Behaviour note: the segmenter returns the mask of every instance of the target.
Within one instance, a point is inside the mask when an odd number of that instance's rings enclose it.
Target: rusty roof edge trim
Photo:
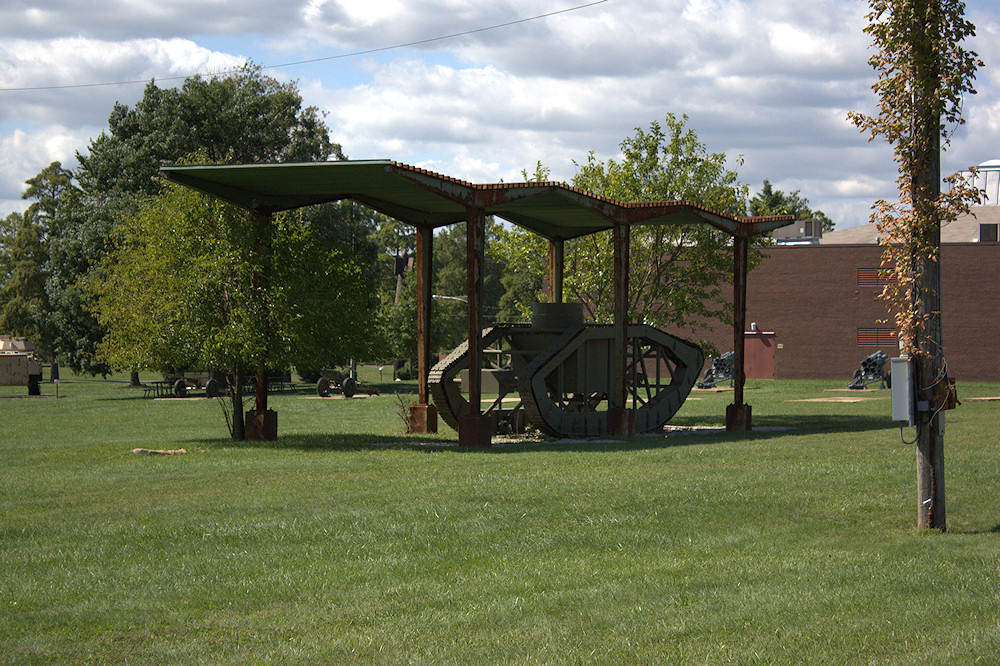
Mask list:
[[[746,217],[739,218],[739,222],[741,226],[741,235],[748,237],[765,234],[782,227],[787,226],[795,221],[794,215],[773,215],[767,216]]]
[[[475,193],[476,187],[468,182],[446,176],[424,169],[396,162],[392,162],[385,167],[387,172],[394,173],[428,191],[466,207],[478,207]]]

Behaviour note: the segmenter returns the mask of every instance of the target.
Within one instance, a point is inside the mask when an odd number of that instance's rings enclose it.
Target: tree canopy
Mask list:
[[[77,154],[80,165],[73,174],[55,163],[30,180],[26,197],[32,198],[45,227],[48,260],[38,271],[44,275],[48,309],[38,328],[44,332],[44,344],[75,370],[103,373],[110,369],[96,354],[96,345],[106,332],[91,312],[93,292],[89,285],[95,281],[110,243],[109,237],[119,220],[137,215],[147,197],[155,196],[163,188],[157,172],[161,162],[176,162],[197,152],[206,162],[316,161],[344,157],[339,145],[332,143],[321,113],[314,107],[304,107],[295,83],[282,83],[263,74],[259,66],[248,64],[234,74],[221,77],[191,77],[179,88],[161,88],[151,81],[134,107],[116,103],[109,116],[107,130],[91,141],[86,152]]]
[[[300,212],[280,214],[263,230],[258,217],[187,188],[171,186],[164,194],[147,200],[138,214],[123,220],[115,227],[113,244],[96,287],[98,323],[108,331],[100,345],[101,356],[114,366],[149,368],[173,367],[226,372],[233,387],[233,414],[242,416],[242,401],[238,391],[247,373],[259,367],[317,367],[367,353],[374,309],[355,260],[323,241]],[[234,419],[234,438],[242,438],[242,418]]]
[[[835,223],[821,210],[810,208],[808,199],[801,196],[799,189],[788,193],[773,188],[769,180],[765,178],[761,191],[753,196],[749,203],[749,213],[754,216],[783,215],[794,215],[796,220],[816,220],[822,222],[822,231],[827,232],[835,230]]]

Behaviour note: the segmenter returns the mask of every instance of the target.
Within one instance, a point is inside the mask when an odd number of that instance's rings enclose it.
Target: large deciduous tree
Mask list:
[[[104,257],[116,220],[136,215],[146,197],[157,195],[163,186],[156,173],[162,162],[175,162],[198,151],[209,162],[319,161],[343,157],[340,146],[332,143],[321,113],[314,107],[304,107],[295,83],[282,83],[263,74],[260,67],[249,64],[233,74],[217,77],[191,77],[179,88],[160,88],[152,81],[146,86],[142,98],[132,107],[116,103],[109,117],[107,130],[91,142],[86,153],[78,153],[79,167],[74,174],[78,188],[63,177],[69,173],[49,168],[37,177],[38,203],[45,209],[54,197],[46,279],[49,308],[46,325],[49,346],[74,369],[98,373],[110,369],[96,355],[96,344],[105,333],[91,313],[91,291],[87,286]],[[59,190],[50,198],[50,183]]]
[[[244,439],[243,388],[245,377],[262,367],[322,367],[335,352],[345,358],[367,353],[374,309],[357,263],[346,253],[333,248],[299,212],[276,215],[265,230],[268,251],[261,251],[260,219],[240,209],[182,187],[172,187],[163,194],[148,200],[137,215],[121,221],[114,232],[115,243],[104,264],[95,309],[99,324],[108,331],[99,351],[110,364],[122,367],[193,367],[226,371],[230,385],[232,438]],[[257,279],[267,274],[266,285]]]
[[[29,337],[40,345],[42,338],[39,322],[47,306],[44,284],[44,274],[41,270],[46,260],[43,226],[36,221],[36,216],[31,210],[21,214],[15,213],[9,216],[7,223],[14,231],[0,254],[0,273],[3,277],[0,283],[0,331],[12,335]]]
[[[894,275],[882,293],[895,317],[904,350],[914,361],[914,383],[918,405],[927,405],[927,410],[917,410],[918,526],[946,530],[944,479],[944,416],[942,412],[948,402],[949,386],[941,328],[940,225],[966,212],[979,195],[957,176],[951,177],[952,189],[941,192],[940,151],[949,144],[950,126],[962,123],[963,96],[974,93],[973,83],[976,70],[983,65],[976,54],[962,47],[963,40],[975,34],[975,28],[964,16],[964,3],[959,0],[871,0],[866,30],[877,50],[869,61],[879,76],[873,88],[879,99],[877,116],[856,113],[848,115],[859,128],[892,144],[898,169],[896,202],[877,201],[871,215],[878,228],[883,248],[883,267]]]

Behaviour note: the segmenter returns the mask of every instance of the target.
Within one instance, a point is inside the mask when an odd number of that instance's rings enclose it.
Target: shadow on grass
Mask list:
[[[94,398],[100,402],[113,401],[152,400],[157,397],[149,395],[145,386],[131,386],[126,382],[119,382],[114,388],[119,390],[116,394]],[[358,393],[364,395],[368,388],[374,389],[374,395],[391,396],[395,394],[417,395],[417,385],[411,385],[393,383],[366,384]],[[316,387],[310,384],[301,383],[281,391],[269,393],[269,397],[316,397]],[[202,390],[192,389],[185,400],[203,400],[207,398]],[[248,386],[246,394],[252,396],[253,388]],[[331,389],[331,395],[338,395],[338,389]],[[163,397],[172,398],[172,396],[158,396]]]
[[[274,441],[248,441],[236,442],[226,439],[198,439],[192,441],[202,445],[236,448],[291,449],[306,451],[349,451],[387,449],[403,449],[427,451],[448,451],[466,454],[503,454],[539,451],[621,451],[644,450],[745,441],[766,441],[771,439],[830,433],[839,434],[892,430],[896,427],[886,416],[860,416],[812,415],[783,418],[769,418],[756,425],[762,429],[749,432],[725,432],[721,425],[709,426],[712,430],[697,430],[706,427],[705,422],[692,419],[675,419],[670,426],[691,427],[690,431],[638,436],[627,440],[597,439],[524,440],[508,439],[497,441],[489,448],[459,447],[456,440],[433,435],[380,435],[337,433],[309,433],[281,435]]]

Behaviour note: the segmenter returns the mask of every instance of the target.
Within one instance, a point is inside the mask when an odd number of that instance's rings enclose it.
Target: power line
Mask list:
[[[421,45],[455,38],[511,26],[583,9],[607,2],[609,0],[596,0],[581,5],[480,28],[387,46],[316,58],[271,65],[263,65],[260,69],[273,69],[347,58]],[[129,85],[146,83],[148,79],[111,82],[23,87],[0,88],[0,92],[58,90]],[[160,81],[173,81],[187,79],[191,76],[174,76],[170,77],[152,77]],[[229,74],[238,70],[224,70],[219,74]]]

